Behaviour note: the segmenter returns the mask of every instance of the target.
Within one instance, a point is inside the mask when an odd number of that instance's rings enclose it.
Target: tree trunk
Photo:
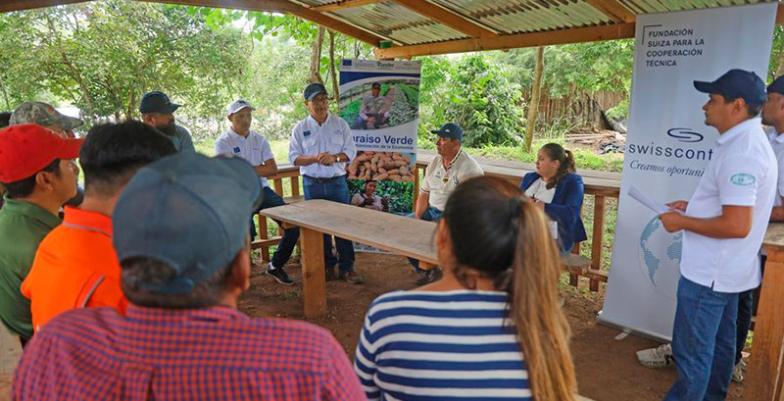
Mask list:
[[[525,151],[530,154],[531,151],[532,141],[534,134],[539,105],[541,98],[541,91],[544,66],[544,47],[539,46],[536,50],[535,66],[534,77],[532,85],[532,92],[528,110],[525,140]]]
[[[312,45],[311,62],[309,81],[311,83],[324,83],[320,73],[321,50],[324,37],[325,27],[319,27],[317,36]]]
[[[330,41],[329,48],[329,64],[330,69],[329,70],[333,88],[332,92],[335,101],[336,109],[339,108],[339,84],[335,64],[335,35],[333,31],[329,31],[329,37]]]

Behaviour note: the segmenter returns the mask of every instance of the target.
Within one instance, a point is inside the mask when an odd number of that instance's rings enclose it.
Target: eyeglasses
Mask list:
[[[329,97],[325,95],[319,95],[321,96],[317,96],[312,99],[311,98],[311,102],[316,103],[322,103],[327,102],[329,101]]]

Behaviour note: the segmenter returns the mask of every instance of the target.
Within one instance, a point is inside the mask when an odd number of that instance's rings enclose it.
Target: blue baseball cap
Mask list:
[[[182,105],[172,103],[169,97],[165,93],[158,91],[153,91],[144,94],[141,100],[139,110],[142,114],[151,113],[162,113],[166,114],[173,113]]]
[[[767,88],[767,92],[768,94],[773,93],[778,93],[784,95],[784,74],[773,81]]]
[[[218,271],[228,266],[245,244],[251,216],[261,202],[261,191],[254,168],[243,159],[222,157],[210,158],[194,152],[183,152],[161,159],[139,170],[122,192],[113,214],[113,243],[120,261],[136,257],[144,257],[158,260],[173,268],[176,274],[165,282],[138,284],[148,291],[161,294],[183,294],[191,292],[195,285],[211,277]]]
[[[766,96],[765,85],[763,81],[755,72],[738,69],[731,69],[716,80],[712,82],[702,81],[694,81],[694,87],[699,91],[704,93],[721,95],[728,100],[733,100],[739,98],[743,98],[746,103],[750,105],[762,105],[766,100]]]
[[[324,85],[320,83],[311,83],[305,88],[304,92],[304,96],[305,100],[311,101],[314,97],[322,93],[327,94],[328,93]]]
[[[463,131],[461,127],[454,123],[445,123],[440,129],[431,131],[431,132],[436,134],[440,137],[457,140],[462,142],[463,135]]]

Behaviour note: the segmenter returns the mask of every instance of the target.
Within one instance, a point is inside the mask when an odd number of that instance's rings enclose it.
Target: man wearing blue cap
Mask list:
[[[734,68],[712,82],[694,81],[697,91],[709,94],[710,99],[703,107],[706,117],[705,124],[717,129],[720,135],[714,153],[690,201],[676,201],[668,204],[672,210],[658,216],[668,233],[683,230],[683,244],[672,347],[679,378],[665,397],[665,401],[725,400],[734,365],[739,294],[759,286],[761,277],[758,254],[767,226],[776,191],[777,167],[775,156],[765,136],[758,115],[766,98],[764,83],[755,73]]]
[[[346,166],[356,155],[356,148],[349,125],[341,118],[329,112],[329,98],[325,86],[319,83],[311,83],[304,90],[305,103],[310,115],[295,126],[292,131],[289,150],[289,161],[300,168],[300,173],[303,177],[304,199],[323,199],[348,204],[350,201],[347,182]],[[352,241],[336,237],[335,244],[338,255],[337,259],[332,255],[332,237],[324,234],[324,252],[327,280],[334,278],[334,265],[338,265],[340,278],[354,284],[360,284],[364,281],[361,276],[354,271],[354,250]]]
[[[777,186],[777,192],[771,217],[771,221],[775,221],[780,222],[784,221],[784,185],[784,150],[784,75],[774,80],[767,88],[767,99],[762,110],[762,123],[768,126],[766,130],[772,147],[778,161],[779,169],[779,174]]]
[[[170,98],[165,93],[158,91],[153,91],[144,94],[141,100],[139,110],[142,116],[143,122],[157,129],[165,134],[174,144],[177,151],[184,151],[195,152],[195,149],[190,132],[185,128],[176,124],[173,113],[182,105],[171,102]]]
[[[238,297],[250,286],[249,219],[261,199],[258,177],[251,165],[239,158],[210,158],[188,151],[164,158],[139,170],[120,196],[113,215],[114,234],[113,242],[122,269],[121,288],[130,302],[125,316],[110,308],[92,308],[67,311],[47,323],[32,339],[16,370],[12,390],[14,400],[175,399],[225,400],[278,399],[307,400],[365,400],[364,393],[342,348],[328,331],[308,323],[282,319],[250,318],[237,310]]]
[[[423,180],[416,200],[414,218],[430,221],[438,221],[446,204],[448,197],[460,183],[470,178],[483,175],[483,171],[481,167],[472,157],[462,150],[461,145],[463,137],[463,129],[455,123],[447,123],[437,130],[430,131],[437,135],[436,145],[438,154],[426,168]],[[421,271],[417,260],[409,259],[415,268],[423,276],[416,284],[423,285],[436,280],[440,277],[440,270],[436,268]]]
[[[258,210],[284,205],[285,203],[281,197],[269,187],[267,177],[277,174],[278,169],[269,143],[266,138],[251,129],[253,107],[247,101],[240,99],[231,103],[227,109],[227,118],[231,124],[230,128],[219,137],[215,144],[215,153],[219,155],[229,155],[233,157],[239,157],[251,163],[259,178],[259,182],[264,195],[264,200]],[[299,237],[299,228],[286,228],[276,251],[268,265],[265,274],[271,277],[281,284],[290,285],[294,284],[285,271],[284,266],[289,259],[295,247]],[[257,232],[252,218],[250,223],[251,239],[255,238]]]

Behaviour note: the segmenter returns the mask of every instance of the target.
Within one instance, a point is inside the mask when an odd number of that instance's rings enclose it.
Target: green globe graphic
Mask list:
[[[679,268],[682,252],[682,232],[668,233],[663,227],[657,215],[645,225],[640,236],[639,247],[639,253],[640,265],[649,283],[655,291],[675,301],[677,284],[680,275]]]

